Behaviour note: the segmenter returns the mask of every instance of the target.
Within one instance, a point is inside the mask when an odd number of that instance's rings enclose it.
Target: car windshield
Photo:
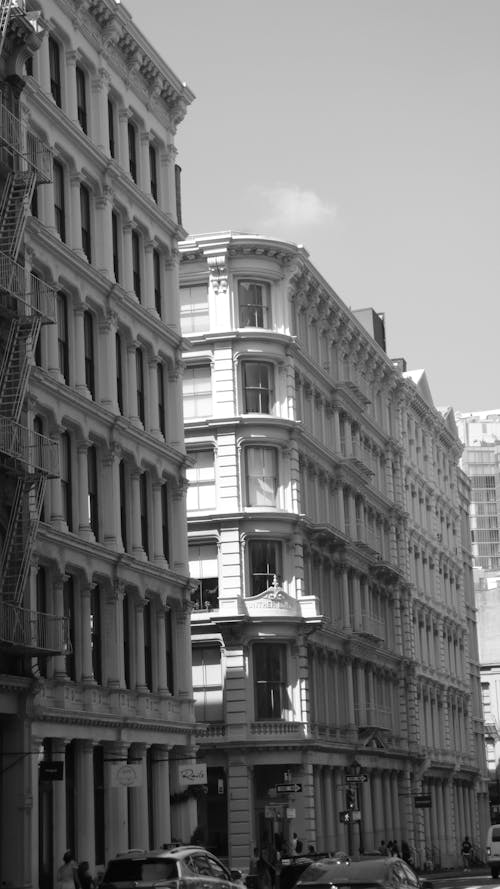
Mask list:
[[[121,858],[110,862],[105,877],[105,882],[110,882],[114,883],[123,882],[154,882],[176,878],[177,874],[176,861],[167,858],[157,859],[133,859]]]

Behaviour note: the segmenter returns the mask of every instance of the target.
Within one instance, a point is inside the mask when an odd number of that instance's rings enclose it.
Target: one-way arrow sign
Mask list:
[[[302,792],[302,784],[298,783],[284,783],[282,784],[277,784],[275,787],[275,791],[278,793],[293,793]]]
[[[346,783],[363,783],[367,781],[368,777],[366,773],[362,773],[362,774],[354,776],[346,776],[345,779]]]

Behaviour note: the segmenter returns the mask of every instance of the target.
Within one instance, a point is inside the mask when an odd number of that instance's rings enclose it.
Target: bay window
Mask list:
[[[248,446],[245,452],[246,470],[247,506],[261,506],[274,507],[278,505],[278,464],[277,449],[272,447],[260,447]]]
[[[191,578],[198,581],[198,589],[191,595],[191,600],[197,610],[218,608],[218,570],[217,543],[204,543],[199,545],[189,544],[189,571]]]
[[[187,510],[199,510],[214,509],[216,504],[215,487],[215,475],[214,454],[212,450],[205,449],[197,451],[189,451],[189,456],[194,462],[193,466],[187,467],[186,474],[189,485],[187,496]]]
[[[197,721],[206,722],[220,722],[224,719],[223,710],[223,690],[220,646],[215,645],[202,647],[194,646],[192,652],[193,684],[193,693],[195,701],[195,717]]]
[[[288,698],[286,667],[286,645],[281,643],[256,643],[253,647],[254,681],[255,697],[255,715],[257,720],[270,719],[286,719],[287,711],[292,708]]]
[[[268,283],[243,280],[239,280],[238,285],[239,327],[247,327],[270,328],[271,317],[270,316],[270,287]]]
[[[272,399],[273,367],[271,364],[251,361],[245,361],[242,366],[244,405],[244,413],[250,413],[251,412],[269,414],[271,410]]]
[[[181,318],[181,330],[182,334],[187,335],[201,331],[207,331],[209,327],[208,288],[207,284],[187,286],[180,286]]]
[[[211,368],[209,364],[194,366],[189,366],[185,368],[183,382],[184,418],[188,419],[211,416],[212,412],[212,393]]]
[[[250,579],[250,595],[254,596],[258,595],[266,590],[272,585],[275,575],[280,581],[282,574],[282,545],[280,541],[272,540],[264,540],[254,539],[248,541],[248,563]]]

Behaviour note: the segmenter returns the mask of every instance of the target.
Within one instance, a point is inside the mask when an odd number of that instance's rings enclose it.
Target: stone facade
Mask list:
[[[319,851],[373,849],[383,840],[407,841],[416,864],[449,865],[459,860],[460,841],[466,833],[479,842],[487,816],[480,696],[470,550],[467,534],[467,481],[458,467],[461,449],[452,412],[435,409],[424,372],[406,373],[384,353],[382,318],[366,310],[356,318],[311,263],[305,248],[258,236],[225,232],[192,237],[181,244],[181,325],[190,348],[184,354],[185,437],[189,463],[188,519],[190,572],[198,581],[192,597],[193,680],[197,719],[207,726],[198,734],[199,758],[208,764],[208,794],[198,802],[198,820],[208,846],[244,866],[254,845],[264,847],[273,858],[290,845],[293,831]]]

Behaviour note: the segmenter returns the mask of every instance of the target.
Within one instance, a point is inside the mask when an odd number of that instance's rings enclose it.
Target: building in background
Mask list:
[[[2,355],[0,366],[0,870],[3,886],[52,887],[65,849],[94,868],[125,847],[151,847],[193,830],[194,805],[179,781],[179,765],[191,760],[194,732],[191,665],[185,492],[186,488],[180,374],[181,353],[177,243],[186,234],[181,227],[175,133],[193,97],[137,30],[123,6],[111,0],[42,0],[35,12],[27,12],[23,0],[0,3],[1,83],[0,323]]]
[[[383,317],[369,309],[352,314],[312,264],[304,247],[263,237],[227,232],[189,237],[181,246],[181,325],[190,348],[184,355],[185,438],[189,462],[188,518],[190,574],[198,580],[192,618],[193,680],[197,719],[207,727],[199,731],[199,761],[207,766],[207,794],[198,801],[200,832],[208,846],[244,866],[254,845],[264,848],[270,858],[290,847],[293,832],[320,851],[373,849],[389,837],[409,843],[415,862],[447,866],[460,860],[460,844],[465,833],[479,841],[488,819],[483,736],[468,516],[469,483],[458,466],[461,450],[452,410],[436,410],[424,372],[408,373],[385,355]]]

